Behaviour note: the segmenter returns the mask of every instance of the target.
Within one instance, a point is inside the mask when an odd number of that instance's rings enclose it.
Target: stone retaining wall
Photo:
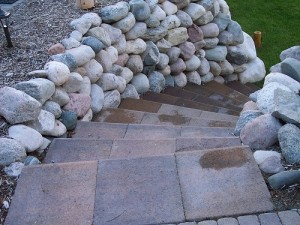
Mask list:
[[[200,1],[190,0],[144,0],[131,0],[102,8],[99,13],[88,13],[73,21],[69,24],[74,30],[69,37],[54,45],[48,50],[51,55],[51,61],[46,64],[43,70],[32,71],[30,75],[37,78],[18,83],[15,88],[5,87],[0,89],[0,114],[13,126],[9,128],[9,136],[19,141],[14,144],[15,148],[11,157],[1,156],[0,165],[7,165],[26,156],[26,152],[30,152],[45,149],[50,142],[42,136],[58,137],[73,129],[77,120],[90,121],[95,113],[100,112],[103,108],[118,107],[122,98],[139,98],[139,94],[149,91],[160,92],[167,86],[174,86],[183,87],[189,82],[200,85],[214,80],[220,82],[238,80],[244,83],[257,81],[263,79],[265,72],[264,64],[256,55],[255,47],[252,38],[247,34],[243,32],[239,24],[231,19],[229,8],[225,0],[204,0]],[[12,145],[7,139],[0,139],[0,146]]]

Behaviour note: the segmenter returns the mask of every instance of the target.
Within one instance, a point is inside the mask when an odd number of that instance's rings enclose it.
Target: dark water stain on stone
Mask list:
[[[161,114],[160,116],[159,114],[159,118],[158,116],[160,122],[168,122],[173,124],[174,125],[183,125],[188,123],[189,122],[189,118],[183,117],[183,116],[179,114],[175,115],[171,115]]]
[[[222,150],[218,150],[210,151],[204,154],[199,161],[202,168],[220,170],[227,168],[238,167],[240,167],[249,161],[249,159],[244,151],[241,149],[235,148],[237,149]]]

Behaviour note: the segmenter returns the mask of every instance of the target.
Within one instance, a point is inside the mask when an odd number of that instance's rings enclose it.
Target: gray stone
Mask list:
[[[299,146],[300,140],[300,129],[294,125],[292,124],[287,124],[282,127],[279,130],[278,134],[278,138],[282,153],[285,159],[290,163],[299,163],[300,161],[300,150]]]
[[[282,73],[281,68],[281,63],[279,63],[274,65],[269,69],[270,73]]]
[[[217,46],[216,48],[212,49],[205,50],[205,55],[207,60],[212,61],[221,62],[219,61],[224,61],[226,58],[227,53],[227,49],[226,46]]]
[[[44,66],[44,68],[48,74],[48,79],[53,82],[56,86],[59,86],[63,84],[68,80],[70,75],[70,71],[68,67],[64,63],[53,61],[49,62]],[[70,51],[74,49],[69,50]]]
[[[63,135],[67,132],[67,130],[64,124],[58,120],[56,120],[55,123],[54,129],[48,133],[46,134],[49,136],[57,137],[61,137]]]
[[[83,45],[86,45],[92,48],[96,55],[101,49],[105,48],[105,45],[98,39],[94,37],[86,37],[88,38],[84,38],[82,42]]]
[[[100,112],[103,107],[104,101],[104,93],[101,87],[96,84],[92,84],[94,85],[91,85],[91,95],[90,93],[91,99],[91,108],[94,114]]]
[[[129,69],[126,67],[124,67],[120,75],[122,77],[125,79],[127,85],[132,79],[133,77],[133,72]]]
[[[198,225],[217,225],[217,222],[213,220],[204,220],[206,221],[199,222]]]
[[[266,71],[265,66],[263,61],[257,57],[256,58],[247,64],[247,69],[243,72],[239,74],[239,78],[241,83],[245,84],[246,83],[252,83],[257,82],[261,80],[265,77]]]
[[[201,85],[201,78],[198,72],[196,71],[192,71],[194,72],[190,72],[186,73],[186,75],[188,82],[198,85]]]
[[[149,18],[146,20],[145,21],[146,24],[148,28],[155,28],[159,26],[160,24],[160,20],[158,18],[151,14]]]
[[[230,16],[227,15],[223,13],[220,13],[214,18],[213,22],[218,25],[220,32],[225,31],[230,22],[231,21]]]
[[[239,225],[260,225],[260,223],[257,216],[255,215],[247,215],[245,216],[240,216],[237,218],[239,223]]]
[[[272,82],[276,82],[284,85],[294,92],[294,93],[298,94],[300,90],[300,83],[295,80],[287,75],[283,74],[284,73],[273,72],[269,74],[265,77],[264,84],[264,86]]]
[[[140,55],[130,55],[130,56],[126,64],[126,68],[127,67],[134,73],[132,74],[136,74],[139,73],[143,71],[143,63],[142,59]]]
[[[121,97],[122,99],[127,98],[139,99],[140,98],[138,93],[135,87],[136,86],[131,85],[133,84],[128,84],[125,89],[123,93],[122,92]]]
[[[251,149],[265,149],[274,145],[278,140],[277,134],[282,125],[281,124],[279,120],[274,117],[270,114],[265,114],[254,119],[247,123],[241,131],[240,133],[240,137],[243,143],[250,146]]]
[[[218,45],[219,41],[219,39],[215,37],[216,38],[205,38],[204,40],[205,44],[204,48],[206,49],[210,49],[214,48]]]
[[[77,116],[76,112],[70,111],[63,111],[61,116],[60,119],[60,120],[65,126],[68,131],[73,130],[76,128],[77,122]]]
[[[276,225],[282,225],[278,216],[276,213],[263,213],[265,214],[261,214],[258,216],[260,221],[261,225],[271,225],[269,224]]]
[[[141,73],[138,74],[133,76],[133,79],[131,80],[131,84],[135,87],[136,91],[140,94],[144,93],[148,91],[150,87],[149,81],[146,75]]]
[[[143,68],[143,69],[142,73],[146,75],[146,76],[150,76],[148,75],[155,71],[155,67],[156,69],[155,65],[146,66],[146,64]]]
[[[169,62],[169,58],[167,54],[160,53],[159,56],[159,61],[157,65],[156,64],[157,69],[161,70],[168,66]]]
[[[214,0],[200,0],[202,1],[198,1],[198,4],[202,5],[207,11],[211,10],[213,7]]]
[[[300,128],[300,96],[288,91],[287,91],[279,89],[274,91],[274,97],[275,105],[274,110],[272,113],[272,115],[288,123],[294,124]]]
[[[169,56],[169,60],[170,64],[171,64],[175,63],[178,59],[180,55],[181,51],[180,48],[176,47],[170,47],[172,48],[168,51],[167,55]]]
[[[24,159],[24,164],[25,166],[32,165],[37,165],[42,163],[35,157],[33,156],[27,156],[25,160]]]
[[[21,123],[35,119],[39,114],[41,110],[41,104],[35,99],[23,92],[10,87],[4,87],[0,89],[0,115],[2,116],[11,124]]]
[[[151,41],[147,41],[146,44],[147,45],[146,48],[145,52],[142,54],[142,58],[144,65],[145,65],[149,66],[158,64],[159,60],[159,51],[156,45]]]
[[[291,224],[296,225],[300,225],[300,215],[296,212],[298,211],[291,210],[287,210],[289,211],[284,211],[278,212],[278,216],[279,216],[281,220],[283,225],[287,225]]]
[[[126,39],[129,40],[133,40],[142,36],[146,33],[147,29],[147,27],[146,23],[141,22],[137,22],[130,31],[128,31],[125,35]]]
[[[292,47],[287,49],[281,52],[280,56],[280,60],[283,61],[287,58],[292,58],[296,59],[300,61],[300,46],[294,46]]]
[[[209,61],[210,68],[210,72],[215,76],[219,76],[221,73],[221,69],[220,65],[216,62],[212,61]]]
[[[51,100],[47,101],[46,101],[44,105],[43,104],[42,109],[47,111],[51,113],[55,116],[56,119],[59,118],[62,112],[59,104],[53,101],[49,101]]]
[[[155,28],[150,28],[146,29],[145,33],[142,36],[141,34],[141,38],[145,40],[145,41],[149,41],[156,42],[165,37],[168,33],[168,29],[162,26],[159,26]]]
[[[105,30],[109,37],[111,41],[111,43],[112,45],[116,43],[121,39],[122,35],[122,31],[119,29],[112,26],[108,24],[101,24],[101,27]]]
[[[232,63],[230,64],[233,66],[235,74],[236,73],[240,73],[244,72],[247,68],[245,64],[239,65]]]
[[[204,25],[200,27],[203,33],[204,38],[210,38],[217,37],[219,34],[219,30],[218,26],[214,23],[210,23],[205,25]]]
[[[73,20],[70,22],[70,25],[73,29],[78,31],[83,35],[89,30],[92,25],[92,21],[89,20],[81,17],[80,18]]]
[[[177,18],[178,17],[180,21],[180,26],[183,27],[187,27],[185,28],[192,26],[193,22],[192,18],[185,12],[181,10],[177,10],[179,11],[176,13]]]
[[[84,76],[80,86],[79,93],[84,94],[90,95],[91,89],[91,82],[89,78],[90,77]]]
[[[268,158],[263,162],[259,165],[259,167],[264,173],[271,174],[275,174],[285,170],[281,163],[281,160],[276,157],[273,156]]]
[[[100,17],[102,18],[103,22],[108,23],[116,22],[126,17],[129,11],[129,5],[127,2],[121,1],[123,2],[119,2],[116,4],[107,6],[102,8],[99,12]]]
[[[250,110],[241,113],[236,125],[234,132],[234,135],[239,136],[241,131],[247,123],[256,118],[264,114],[259,111],[260,110]]]
[[[75,72],[72,72],[70,75],[69,80],[65,83],[63,84],[63,88],[65,89],[67,93],[71,93],[78,92],[80,90],[80,86],[83,81],[83,79],[81,75]]]
[[[47,111],[43,110],[42,109],[38,117],[34,120],[26,122],[25,124],[30,127],[34,129],[43,135],[50,131],[54,128],[55,118],[53,114]]]
[[[281,65],[281,69],[282,73],[287,75],[294,79],[295,80],[299,82],[300,82],[300,61],[296,59],[292,58],[286,58],[286,59],[282,61]]]
[[[243,111],[242,109],[241,113],[254,110],[255,112],[255,110],[259,110],[259,108],[258,108],[256,103],[253,101],[249,101],[245,103],[243,107]]]
[[[166,18],[166,12],[158,5],[157,4],[153,10],[152,15],[157,18],[157,19],[161,21],[164,20],[165,16]]]
[[[155,71],[151,73],[148,78],[149,80],[150,89],[148,90],[159,93],[164,89],[165,85],[165,80],[164,76],[160,73],[156,71]]]
[[[162,22],[161,20],[161,26],[162,26],[168,29],[168,30],[172,29],[177,28],[180,26],[181,22],[179,18],[175,15],[169,15],[171,16],[167,16]]]
[[[66,50],[73,48],[79,47],[80,46],[80,42],[75,39],[71,37],[67,38],[66,38],[61,41],[62,45],[64,46]]]
[[[181,51],[180,56],[181,56],[183,60],[187,60],[191,59],[194,55],[195,51],[195,47],[193,43],[187,41],[179,45],[179,47]]]
[[[216,81],[218,83],[223,85],[225,82],[225,78],[222,76],[216,76],[215,78],[214,76],[214,81]]]
[[[109,54],[113,64],[118,60],[118,50],[113,46],[109,46],[111,47],[106,48],[107,53]]]
[[[113,26],[121,30],[123,34],[124,33],[125,33],[132,29],[136,22],[136,20],[134,16],[130,11],[127,16],[119,21],[113,24]]]
[[[83,36],[82,33],[76,30],[75,30],[71,32],[69,36],[72,38],[73,38],[78,41],[80,42],[81,41]]]
[[[91,36],[97,38],[99,40],[107,47],[111,45],[111,42],[109,34],[101,27],[93,27],[95,28],[91,28],[87,33],[88,36]]]
[[[24,92],[37,100],[42,104],[43,104],[52,96],[55,91],[55,84],[52,82],[46,79],[42,78],[36,78],[28,81],[25,81],[17,83],[15,87],[16,89]]]
[[[169,1],[164,1],[163,3],[162,1],[161,8],[165,11],[166,15],[170,16],[169,15],[177,14],[176,13],[178,10],[177,6],[173,3]]]
[[[225,31],[220,32],[219,37],[218,35],[219,42],[221,45],[225,45],[228,46],[232,44],[233,42],[233,35],[229,32],[225,30]]]
[[[200,59],[197,56],[193,55],[192,58],[186,61],[185,60],[186,67],[186,71],[190,72],[195,71],[200,67],[201,63]]]
[[[206,58],[202,58],[204,59],[201,59],[201,63],[199,68],[197,69],[197,73],[198,72],[200,76],[204,76],[205,75],[210,71],[210,67],[209,63]]]
[[[117,89],[118,85],[118,80],[116,75],[111,73],[103,73],[103,74],[99,80],[98,79],[97,85],[99,85],[103,91],[107,91]]]
[[[190,3],[187,7],[182,10],[187,13],[191,17],[193,21],[198,19],[206,13],[205,8],[201,5],[194,3]]]
[[[259,91],[257,95],[257,100],[256,102],[259,109],[264,113],[270,113],[274,112],[275,106],[275,94],[276,90],[281,90],[289,92],[293,92],[290,89],[282,84],[274,82],[267,84],[264,88]]]
[[[167,76],[171,74],[171,69],[169,65],[167,66],[163,69],[158,71],[159,72],[163,74],[165,76]]]
[[[100,17],[98,13],[90,12],[88,13],[86,13],[81,16],[81,18],[88,20],[90,20],[92,24],[92,26],[96,26],[94,27],[100,26],[102,22],[102,18]]]
[[[10,164],[16,161],[22,161],[25,159],[26,155],[26,151],[24,146],[20,144],[17,140],[5,138],[0,138],[0,164],[1,166],[5,166]]]
[[[221,66],[221,71],[220,75],[223,76],[224,76],[228,75],[233,74],[234,70],[234,69],[230,63],[226,60],[225,60],[221,62],[219,62],[220,68]]]
[[[130,10],[133,14],[137,21],[144,21],[149,18],[151,12],[150,9],[149,5],[144,1],[142,0],[132,0],[129,2],[130,8]]]
[[[170,42],[173,46],[178,45],[187,41],[188,37],[187,29],[183,27],[179,27],[179,28],[172,29],[168,31],[166,36],[165,39]]]
[[[298,170],[291,170],[287,171],[284,171],[271,176],[268,179],[269,185],[272,187],[270,188],[277,189],[287,188],[290,186],[295,184],[300,183],[300,171]]]
[[[151,11],[153,11],[158,3],[158,0],[145,0],[145,1],[149,6]]]
[[[51,59],[54,61],[60,62],[64,64],[68,67],[70,71],[75,71],[77,68],[77,64],[75,59],[73,55],[66,53],[62,54],[59,54],[51,56]]]
[[[121,102],[121,98],[120,93],[116,90],[112,90],[114,91],[109,91],[104,93],[104,98],[103,109],[110,108],[118,108],[118,106],[119,106]]]
[[[122,35],[118,42],[113,45],[113,47],[118,51],[118,55],[119,53],[120,55],[126,53],[126,40],[125,35]]]
[[[173,1],[174,5],[175,3],[178,9],[182,9],[186,7],[190,4],[191,0],[171,0],[172,3]]]
[[[66,51],[66,53],[70,54],[74,57],[77,64],[77,66],[81,66],[88,62],[95,57],[95,53],[93,49],[90,47],[86,45],[82,45],[80,46]]]
[[[169,86],[174,87],[175,86],[175,82],[173,76],[169,75],[165,77],[165,86],[168,87]]]
[[[182,73],[180,73],[177,75],[173,76],[175,85],[176,86],[181,88],[187,85],[187,78],[185,74],[181,72]]]
[[[146,44],[142,39],[138,38],[134,40],[131,40],[127,41],[126,46],[126,53],[129,54],[137,54],[135,55],[141,54],[146,50],[147,46]]]
[[[172,75],[176,75],[181,73],[182,72],[186,70],[186,66],[183,60],[184,59],[178,58],[176,62],[170,65]]]
[[[238,221],[234,218],[227,217],[229,218],[222,218],[217,221],[218,223],[218,225],[239,225]]]
[[[197,25],[201,25],[199,26],[207,24],[213,21],[214,17],[211,11],[207,11],[207,12],[195,21],[196,26]]]
[[[89,79],[91,83],[95,83],[96,82],[99,80],[103,73],[103,68],[101,64],[97,61],[94,59],[91,60],[83,66],[84,67],[86,71],[86,75]]]
[[[45,138],[43,138],[43,143],[37,150],[38,154],[39,153],[45,152],[44,151],[51,143],[51,141],[49,139]]]
[[[172,45],[172,44],[164,39],[159,40],[156,44],[156,45],[160,53],[166,53],[171,49]]]
[[[32,152],[36,150],[41,146],[43,142],[43,138],[41,134],[35,130],[27,126],[23,125],[13,125],[15,126],[11,126],[8,130],[8,136],[18,141],[24,146],[26,151],[28,152]]]
[[[9,166],[4,168],[4,171],[8,176],[13,177],[18,177],[21,173],[24,166],[24,164],[20,162],[15,162],[9,165]]]
[[[55,102],[61,106],[63,106],[69,102],[70,100],[70,99],[67,92],[62,88],[61,87],[57,87],[52,97],[51,96],[51,100]]]
[[[205,83],[209,83],[209,82],[214,80],[214,76],[210,71],[209,73],[205,74],[207,75],[201,76],[201,82],[205,84]]]
[[[235,21],[231,20],[231,21],[228,26],[227,29],[228,32],[232,34],[233,40],[231,44],[234,45],[242,44],[244,41],[244,37],[242,29],[240,25]]]

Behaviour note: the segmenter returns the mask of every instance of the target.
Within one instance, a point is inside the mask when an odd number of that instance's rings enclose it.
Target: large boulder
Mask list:
[[[300,83],[287,75],[286,75],[282,73],[274,72],[275,73],[271,73],[266,76],[264,82],[264,86],[268,85],[269,83],[276,82],[284,85],[294,92],[294,93],[298,94],[300,90]]]
[[[282,73],[283,73],[289,76],[295,80],[299,82],[300,82],[300,61],[296,59],[292,58],[286,58],[281,64],[281,69]]]
[[[126,17],[128,13],[130,8],[128,3],[123,1],[121,2],[119,2],[113,5],[111,5],[104,7],[99,11],[99,15],[100,15],[103,21],[103,22],[108,23],[116,22]]]
[[[280,57],[281,61],[283,61],[287,58],[292,58],[296,59],[300,61],[300,46],[294,46],[292,47],[287,49],[281,52]]]
[[[262,60],[257,57],[256,58],[247,64],[247,69],[243,72],[239,74],[239,80],[243,83],[252,83],[257,82],[263,79],[264,78],[266,73],[265,66]]]

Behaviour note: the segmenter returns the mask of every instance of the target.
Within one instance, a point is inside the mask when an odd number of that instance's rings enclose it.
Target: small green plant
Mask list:
[[[300,45],[300,37],[299,35],[300,31],[299,27],[300,17],[300,4],[299,0],[278,0],[274,1],[268,0],[253,0],[249,1],[227,0],[232,15],[232,19],[238,22],[241,26],[243,30],[251,36],[253,36],[254,31],[262,31],[262,47],[256,51],[259,57],[264,61],[266,68],[268,74],[270,67],[280,62],[279,56],[282,51],[288,48],[296,45]]]

